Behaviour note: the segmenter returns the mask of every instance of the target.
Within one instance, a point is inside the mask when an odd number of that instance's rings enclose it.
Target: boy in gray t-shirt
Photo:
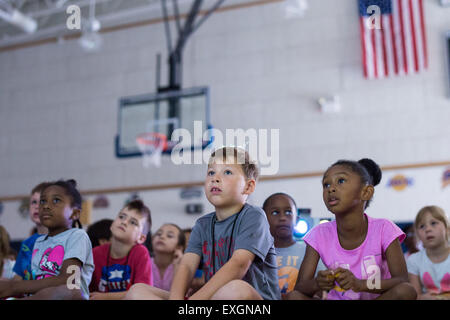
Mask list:
[[[249,155],[245,150],[234,147],[224,147],[213,152],[209,161],[206,180],[204,186],[207,199],[215,208],[215,212],[206,215],[198,219],[192,231],[187,248],[178,266],[173,279],[170,292],[153,288],[149,286],[139,284],[132,286],[127,295],[127,299],[185,299],[190,284],[201,262],[205,275],[206,283],[188,299],[199,300],[217,299],[222,300],[248,300],[281,299],[278,282],[275,250],[267,219],[262,209],[246,204],[248,196],[254,192],[258,175],[258,168],[256,164],[250,161]]]
[[[214,274],[228,262],[236,250],[243,249],[252,253],[255,257],[242,280],[246,281],[249,284],[260,294],[263,299],[280,299],[280,292],[278,288],[278,281],[275,249],[273,245],[273,239],[270,234],[268,222],[263,211],[257,207],[245,204],[241,211],[232,215],[224,220],[218,221],[215,212],[206,215],[198,219],[192,231],[188,246],[184,253],[190,252],[202,257],[205,280],[208,281],[213,278]],[[214,255],[216,260],[211,260]]]
[[[251,161],[248,154],[245,150],[234,147],[225,147],[215,151],[210,157],[205,184],[205,193],[209,202],[215,206],[216,211],[198,219],[192,231],[189,243],[174,279],[170,294],[170,298],[182,298],[186,292],[187,284],[191,281],[201,259],[205,275],[206,284],[191,297],[195,299],[281,299],[278,283],[276,257],[273,241],[266,216],[262,209],[246,204],[247,198],[255,189],[258,172],[258,166]]]

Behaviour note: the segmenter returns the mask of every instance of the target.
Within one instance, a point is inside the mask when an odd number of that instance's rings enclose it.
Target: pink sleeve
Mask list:
[[[134,252],[135,260],[133,268],[135,268],[134,280],[133,283],[144,283],[153,286],[153,280],[150,256],[147,249],[143,246],[139,246]]]
[[[304,236],[303,240],[306,244],[310,246],[317,252],[321,255],[320,245],[321,241],[320,242],[322,228],[321,225],[317,225]]]
[[[382,248],[384,253],[391,244],[394,240],[398,239],[400,243],[402,243],[406,237],[405,233],[396,225],[391,221],[386,219],[382,219],[384,220],[381,232],[382,232]]]

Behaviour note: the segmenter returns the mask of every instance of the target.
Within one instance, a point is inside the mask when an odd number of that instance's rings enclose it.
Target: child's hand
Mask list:
[[[316,282],[319,288],[322,290],[328,291],[334,288],[335,284],[334,283],[334,274],[333,270],[322,270],[324,271],[319,271],[316,278]]]
[[[175,251],[173,263],[174,265],[178,265],[181,260],[181,259],[183,256],[183,251],[180,249],[176,249]]]
[[[362,285],[361,280],[357,279],[350,270],[342,268],[338,268],[334,270],[335,278],[336,281],[343,290],[351,290],[355,292],[359,292],[362,291]]]

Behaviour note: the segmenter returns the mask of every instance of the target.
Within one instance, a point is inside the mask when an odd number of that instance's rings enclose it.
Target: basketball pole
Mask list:
[[[173,0],[173,5],[174,17],[177,33],[177,40],[175,46],[172,45],[172,38],[170,30],[169,16],[166,4],[166,0],[161,0],[161,4],[165,28],[166,40],[169,57],[168,61],[169,67],[169,82],[167,87],[160,86],[160,80],[157,78],[157,89],[158,93],[176,90],[181,90],[182,86],[182,60],[183,50],[189,38],[212,13],[220,7],[224,0],[218,0],[203,16],[196,24],[196,20],[199,15],[203,0],[194,0],[183,26],[181,25],[180,16],[178,8],[178,0]],[[169,99],[169,118],[178,118],[180,115],[180,106],[178,98]],[[175,128],[170,123],[168,130],[168,136],[169,138]],[[160,68],[160,63],[157,67]],[[160,70],[156,72],[159,74]]]

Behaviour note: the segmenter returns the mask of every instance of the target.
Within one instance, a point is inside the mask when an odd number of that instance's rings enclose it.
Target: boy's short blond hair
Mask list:
[[[417,231],[419,225],[426,213],[430,213],[432,217],[440,221],[444,224],[446,231],[446,238],[448,242],[449,228],[449,222],[446,214],[444,210],[441,208],[437,206],[431,205],[433,206],[426,206],[419,210],[419,211],[416,216],[414,224],[415,230]]]
[[[245,149],[238,147],[222,147],[212,152],[208,164],[211,164],[214,160],[219,159],[225,162],[229,157],[233,157],[234,161],[234,164],[240,164],[246,178],[247,179],[253,179],[257,181],[259,174],[259,169],[257,163],[251,159],[249,153]]]

